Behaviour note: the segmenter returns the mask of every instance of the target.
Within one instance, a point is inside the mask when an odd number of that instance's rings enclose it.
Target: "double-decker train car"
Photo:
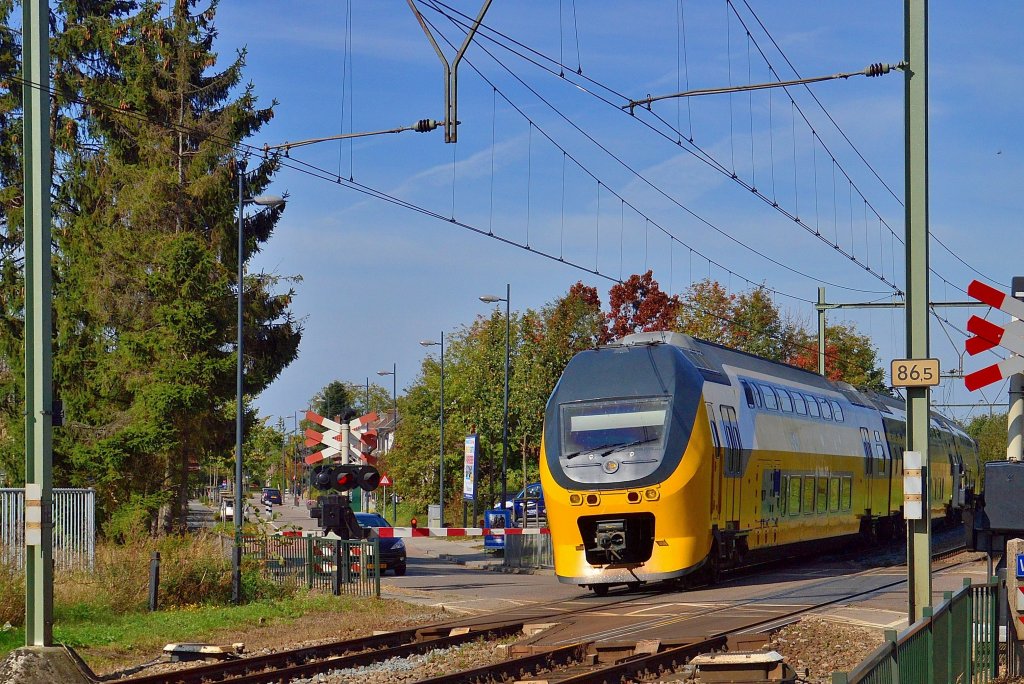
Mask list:
[[[721,569],[814,549],[858,535],[870,542],[903,529],[902,462],[907,418],[902,400],[858,390],[807,371],[673,332],[632,334],[612,344],[577,354],[568,364],[547,405],[541,457],[541,478],[547,509],[558,579],[605,593],[609,587],[673,579],[697,573],[713,581]],[[929,441],[930,517],[955,519],[962,508],[973,506],[978,480],[978,457],[975,443],[951,421],[933,413]]]

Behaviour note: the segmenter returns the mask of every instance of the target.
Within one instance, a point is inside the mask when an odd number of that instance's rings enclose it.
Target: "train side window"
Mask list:
[[[832,420],[832,413],[831,409],[827,400],[823,399],[818,399],[820,405],[822,418],[825,420]]]
[[[779,410],[779,402],[774,390],[770,387],[763,385],[759,385],[759,388],[763,396],[765,407],[772,410]]]
[[[877,474],[885,474],[885,453],[883,445],[880,443],[875,443],[876,470]]]
[[[815,479],[813,476],[807,476],[803,478],[802,508],[804,515],[814,513]]]
[[[829,481],[829,488],[828,493],[829,505],[828,505],[830,512],[835,512],[839,510],[840,500],[840,488],[841,486],[839,477],[832,477]]]
[[[882,440],[879,431],[875,430],[874,433],[874,438],[876,442],[881,442]]]
[[[745,381],[741,381],[748,407],[753,408],[757,407],[757,403],[755,399],[755,395],[753,390],[750,384]]]
[[[727,473],[734,474],[739,471],[739,453],[738,432],[735,428],[735,411],[730,407],[722,405],[720,411],[723,424],[722,427],[724,434],[726,449],[725,468]]]
[[[816,418],[820,418],[820,410],[817,402],[814,397],[805,395],[806,402],[809,415]]]
[[[867,429],[861,426],[860,430],[862,441],[862,446],[865,457],[865,473],[869,475],[873,473],[873,456],[869,433]]]
[[[828,478],[824,477],[815,478],[817,483],[816,508],[816,513],[823,513],[827,511],[828,497]]]
[[[782,494],[779,498],[779,510],[780,516],[787,516],[787,510],[789,486],[789,476],[783,476],[781,479],[781,492]]]
[[[840,502],[842,510],[849,511],[852,507],[852,478],[848,476],[842,478],[841,485],[841,491]]]
[[[720,456],[721,443],[716,421],[715,421],[713,412],[709,412],[709,423],[712,437],[713,447],[716,453],[716,456]]]
[[[776,390],[779,397],[780,407],[783,412],[793,412],[793,401],[788,391],[780,388]]]
[[[835,401],[829,401],[831,406],[834,419],[838,422],[844,422],[844,417],[843,412],[841,406]]]
[[[788,511],[791,516],[799,515],[801,511],[801,498],[802,494],[801,485],[801,477],[795,476],[790,478],[789,482],[788,497]]]
[[[742,456],[742,444],[738,424],[736,412],[732,406],[721,406],[721,412],[723,420],[723,429],[725,430],[729,447],[727,454],[726,467],[730,473],[737,474],[741,472]]]
[[[802,415],[807,415],[807,410],[803,396],[799,393],[793,391],[792,396],[794,405],[794,409],[797,414]]]

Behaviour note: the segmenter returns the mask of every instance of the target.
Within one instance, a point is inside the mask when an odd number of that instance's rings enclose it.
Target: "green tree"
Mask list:
[[[20,46],[14,31],[0,30],[0,82],[6,87],[0,88],[0,470],[6,472],[8,482],[19,482],[23,479],[24,459],[24,376],[23,343],[24,337],[23,200],[20,137],[22,124],[21,111],[21,89],[15,85],[15,78],[20,75]],[[1,0],[0,17],[5,27],[12,26],[13,0]]]
[[[320,416],[333,420],[338,417],[342,417],[355,411],[355,396],[353,384],[340,380],[334,380],[327,384],[310,399],[311,409]]]
[[[967,424],[965,431],[978,443],[980,459],[984,462],[1002,460],[1006,459],[1008,432],[1006,413],[997,413],[975,417]]]
[[[106,510],[134,502],[152,515],[160,503],[159,526],[166,530],[183,523],[189,482],[189,463],[223,459],[233,443],[235,305],[238,287],[245,287],[245,395],[257,395],[295,358],[302,328],[289,312],[292,291],[276,291],[290,280],[270,273],[249,273],[243,284],[235,282],[237,180],[240,172],[232,147],[272,118],[272,108],[257,108],[252,85],[242,87],[244,51],[218,72],[214,49],[216,4],[195,12],[196,1],[181,0],[162,18],[160,4],[146,3],[128,17],[101,24],[93,17],[80,33],[86,41],[94,29],[110,39],[102,45],[105,68],[96,72],[84,67],[73,85],[90,104],[82,108],[77,134],[86,142],[68,153],[61,189],[64,209],[57,214],[61,248],[56,265],[55,306],[57,337],[54,371],[69,421],[58,437],[54,451],[74,482],[94,484]],[[275,209],[248,216],[244,226],[246,262],[269,238],[282,210]],[[271,159],[254,164],[245,177],[246,193],[257,195],[268,185],[278,165]],[[247,407],[245,419],[250,430],[256,418]]]
[[[683,296],[678,316],[673,327],[676,331],[681,332],[706,341],[728,346],[732,340],[732,309],[735,299],[716,281],[704,280],[692,284]]]

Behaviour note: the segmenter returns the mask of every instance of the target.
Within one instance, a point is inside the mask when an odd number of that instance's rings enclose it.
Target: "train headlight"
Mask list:
[[[603,468],[606,473],[610,474],[614,474],[619,468],[619,462],[614,460],[608,460],[603,464]]]
[[[644,496],[646,500],[651,501],[655,501],[659,499],[660,495],[657,489],[650,488],[644,491]]]
[[[570,505],[577,506],[582,504],[583,498],[579,493],[574,493],[569,495],[569,501]]]

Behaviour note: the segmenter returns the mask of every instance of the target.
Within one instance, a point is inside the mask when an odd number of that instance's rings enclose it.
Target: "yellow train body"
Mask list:
[[[898,400],[866,395],[807,372],[668,332],[625,337],[620,348],[596,350],[577,364],[570,363],[548,405],[540,471],[552,541],[556,574],[561,581],[604,590],[615,584],[631,585],[685,576],[705,568],[712,576],[720,568],[816,548],[827,542],[859,535],[867,540],[897,533],[902,523],[903,412]],[[963,432],[937,415],[933,420],[929,468],[930,516],[951,516],[972,502],[977,474],[977,448]]]

